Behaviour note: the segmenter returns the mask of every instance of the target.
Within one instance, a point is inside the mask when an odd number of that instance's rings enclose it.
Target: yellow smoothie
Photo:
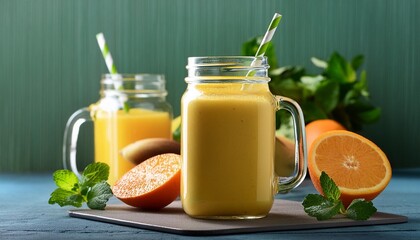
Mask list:
[[[171,118],[167,112],[160,112],[143,109],[138,109],[132,108],[127,114],[123,109],[116,112],[108,112],[100,110],[95,112],[94,123],[95,162],[104,162],[110,166],[110,173],[108,183],[112,185],[125,173],[136,165],[122,158],[120,152],[122,148],[140,139],[160,137],[163,138],[171,138]]]
[[[244,92],[242,84],[237,83],[227,84],[212,83],[196,85],[187,91],[182,100],[182,148],[181,153],[183,157],[182,168],[181,198],[184,210],[188,214],[193,217],[212,216],[216,218],[226,216],[251,217],[261,217],[266,215],[272,207],[276,181],[274,173],[275,103],[266,83],[247,85]]]

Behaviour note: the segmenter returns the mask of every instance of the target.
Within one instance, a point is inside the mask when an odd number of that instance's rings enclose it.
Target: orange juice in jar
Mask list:
[[[94,125],[94,130],[95,162],[104,162],[110,166],[110,172],[108,183],[112,184],[135,165],[127,160],[123,159],[120,152],[124,147],[138,140],[148,138],[171,138],[171,130],[172,108],[165,100],[167,93],[165,89],[165,81],[163,75],[146,74],[105,74],[101,81],[101,99],[96,103],[87,108],[80,109],[73,114],[68,121],[65,132],[64,141],[64,165],[79,175],[75,157],[77,134],[81,123],[85,121],[93,121]]]
[[[181,111],[182,116],[181,153],[182,157],[181,198],[184,210],[188,215],[198,218],[245,218],[260,218],[266,216],[273,205],[274,197],[278,190],[287,191],[299,185],[306,175],[306,152],[303,115],[298,105],[292,100],[280,97],[276,98],[269,92],[267,72],[268,67],[266,57],[196,57],[189,58],[187,83],[188,87],[182,98]],[[297,169],[295,174],[286,181],[279,182],[279,177],[275,175],[274,166],[275,122],[275,112],[279,106],[293,114],[297,133],[296,149],[300,154],[296,159]]]

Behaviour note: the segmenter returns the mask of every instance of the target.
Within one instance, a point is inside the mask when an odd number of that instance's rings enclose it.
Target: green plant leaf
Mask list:
[[[356,123],[363,124],[370,124],[375,122],[379,120],[381,115],[381,109],[375,107],[369,103],[364,101],[358,100],[346,107],[346,112],[352,116],[352,121]]]
[[[356,220],[366,220],[372,216],[373,214],[377,212],[377,210],[373,205],[373,203],[369,201],[365,201],[364,199],[356,199],[352,201],[352,202],[349,206],[346,211],[346,216],[349,218]]]
[[[58,170],[53,173],[53,179],[58,187],[63,189],[64,190],[68,191],[77,192],[78,190],[78,184],[79,180],[78,178],[72,171],[62,169],[64,170]]]
[[[339,189],[333,180],[323,171],[321,174],[320,179],[321,186],[325,197],[331,200],[336,201],[334,200],[339,200],[341,194]]]
[[[310,91],[310,92],[315,93],[318,88],[324,79],[324,77],[320,75],[315,75],[317,76],[302,76],[300,79],[303,84],[303,87]]]
[[[320,195],[316,194],[308,194],[305,198],[302,204],[304,207],[304,211],[309,215],[318,219],[316,220],[325,220],[329,219],[338,214],[343,207],[343,204],[339,201],[334,201],[327,199],[326,199]]]
[[[381,114],[381,109],[379,108],[371,108],[373,109],[363,111],[358,113],[357,116],[357,118],[361,120],[361,123],[366,124],[377,122],[380,118]]]
[[[302,204],[306,209],[306,207],[310,207],[315,205],[319,205],[323,203],[325,200],[325,199],[322,195],[316,194],[308,194],[304,199],[302,203]]]
[[[94,209],[102,210],[105,208],[107,201],[108,203],[109,198],[113,196],[110,186],[106,181],[101,181],[93,186],[87,195],[87,204],[89,208]]]
[[[368,97],[369,97],[368,87],[366,75],[366,71],[362,71],[360,74],[360,80],[355,83],[353,88],[359,91],[360,95],[367,98]]]
[[[364,60],[364,56],[362,55],[358,55],[354,57],[351,62],[351,65],[354,70],[356,70],[363,64]]]
[[[330,56],[327,61],[315,57],[311,58],[312,64],[324,70],[319,74],[308,74],[305,69],[299,66],[287,66],[277,67],[277,62],[274,64],[270,63],[268,74],[271,79],[269,83],[270,91],[276,95],[280,95],[294,99],[301,106],[304,114],[306,124],[314,120],[327,118],[337,120],[350,131],[358,131],[362,129],[363,125],[376,122],[381,117],[381,111],[370,103],[368,87],[367,74],[365,70],[361,70],[359,75],[358,73],[364,61],[364,55],[356,55],[349,62],[337,52],[333,52]],[[253,38],[242,45],[242,55],[253,56],[258,49],[261,38]],[[276,59],[274,50],[267,52],[269,59]],[[280,129],[286,129],[289,133],[289,127],[280,124]],[[277,117],[276,125],[279,125]]]
[[[323,109],[326,114],[330,113],[337,105],[339,101],[339,96],[340,88],[338,83],[333,81],[322,81],[319,85],[317,90],[315,93],[315,103]]]
[[[284,79],[277,81],[273,81],[269,83],[270,90],[273,94],[277,95],[286,96],[295,100],[295,101],[299,101],[301,99],[302,93],[302,88],[299,84],[299,83],[290,78],[286,79]]]
[[[320,181],[322,188],[324,196],[317,194],[308,194],[304,199],[302,203],[305,212],[309,215],[315,217],[319,220],[327,220],[340,213],[345,214],[349,218],[356,220],[367,220],[370,216],[376,212],[376,209],[371,202],[364,201],[363,199],[359,199],[353,200],[349,207],[346,210],[340,198],[341,193],[339,189],[331,178],[323,171],[320,177]]]
[[[95,163],[87,165],[82,174],[82,178],[79,180],[75,174],[68,170],[58,170],[53,173],[53,178],[58,187],[56,190],[51,193],[49,200],[49,204],[54,204],[56,203],[61,206],[70,205],[76,207],[82,207],[83,202],[87,202],[88,207],[92,209],[104,209],[107,201],[112,196],[112,192],[108,183],[106,182],[109,175],[109,166],[104,163]]]
[[[257,42],[258,41],[258,37],[256,37],[251,39],[250,39],[242,44],[241,53],[242,55],[247,56],[254,56],[256,53],[258,49],[259,45]]]
[[[48,202],[50,204],[57,204],[62,207],[64,206],[68,206],[81,207],[83,202],[83,197],[79,194],[75,193],[72,191],[65,190],[61,188],[57,188],[54,192],[51,193],[50,198]]]
[[[320,119],[324,119],[328,118],[328,115],[318,106],[313,102],[311,101],[306,101],[300,104],[303,112],[304,112],[305,123],[308,123],[315,120]]]
[[[326,70],[327,75],[332,79],[341,83],[350,83],[356,81],[356,73],[352,67],[350,63],[347,62],[342,56],[335,52],[331,55],[329,62],[328,60],[328,66]]]
[[[296,81],[299,81],[302,76],[305,76],[305,69],[299,66],[283,66],[285,67],[277,68],[270,68],[269,71],[269,76],[273,78],[278,77],[280,77],[280,79],[286,79],[290,78]]]
[[[91,187],[95,185],[95,184],[104,180],[106,181],[108,179],[109,173],[109,167],[107,164],[99,162],[95,162],[97,163],[89,164],[84,170],[82,176],[81,185],[84,186],[89,186]]]
[[[356,102],[360,94],[359,95],[359,91],[352,89],[348,91],[347,92],[343,99],[343,105],[346,106],[353,104]]]

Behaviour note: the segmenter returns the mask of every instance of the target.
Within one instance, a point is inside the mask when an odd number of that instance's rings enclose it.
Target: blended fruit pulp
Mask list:
[[[275,192],[274,157],[275,125],[275,101],[268,89],[267,84],[253,84],[249,85],[237,84],[199,84],[189,88],[182,98],[182,145],[181,155],[183,155],[181,185],[181,200],[186,213],[194,217],[211,217],[236,216],[240,218],[247,218],[262,217],[268,214],[272,206]]]

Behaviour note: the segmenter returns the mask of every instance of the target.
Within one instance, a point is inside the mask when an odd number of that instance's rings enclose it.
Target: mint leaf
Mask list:
[[[302,205],[306,208],[313,207],[311,206],[321,205],[325,200],[325,199],[322,195],[316,194],[308,194],[304,199]]]
[[[356,220],[366,220],[374,214],[377,210],[373,205],[373,203],[369,201],[365,201],[364,199],[356,199],[352,201],[352,202],[349,206],[346,211],[346,216],[349,218]]]
[[[320,177],[320,181],[324,195],[324,196],[317,194],[308,194],[302,203],[305,212],[310,216],[315,217],[319,220],[327,220],[340,213],[344,214],[348,218],[356,220],[365,220],[374,214],[377,210],[370,201],[366,201],[363,199],[357,199],[353,200],[346,210],[340,198],[341,193],[339,189],[332,179],[323,171],[322,172]]]
[[[60,207],[66,206],[82,207],[83,200],[82,196],[72,191],[68,191],[61,188],[57,188],[52,194],[51,192],[51,196],[48,202],[49,204],[53,204],[57,203]]]
[[[362,112],[357,113],[357,118],[364,122],[371,123],[378,121],[380,117],[381,113],[381,109],[379,108],[375,108],[371,107],[373,108],[366,110]]]
[[[360,95],[366,98],[370,97],[369,96],[367,81],[366,75],[366,71],[362,71],[360,74],[360,79],[359,81],[354,83],[353,86],[353,90],[358,92],[357,99]]]
[[[333,81],[322,81],[319,85],[315,93],[315,100],[314,100],[317,105],[321,106],[324,111],[328,114],[329,113],[336,108],[339,101],[340,88],[338,83]]]
[[[56,204],[56,203],[62,207],[69,205],[76,207],[82,207],[83,202],[87,202],[88,207],[92,209],[104,209],[109,198],[113,195],[110,187],[107,181],[109,174],[109,166],[104,163],[94,163],[88,165],[83,172],[80,181],[74,173],[68,170],[58,170],[53,174],[53,178],[58,188],[52,193],[48,202],[50,204]]]
[[[77,191],[78,187],[78,183],[79,179],[77,177],[72,171],[68,170],[58,170],[53,173],[53,179],[58,187],[64,190],[69,191]]]
[[[108,179],[109,173],[109,167],[106,163],[96,162],[98,163],[89,164],[84,170],[82,176],[81,185],[84,186],[89,186],[91,187],[95,185],[95,184]]]
[[[331,79],[340,83],[351,83],[355,81],[357,77],[355,72],[351,64],[346,61],[343,57],[336,52],[334,52],[331,56],[328,62],[328,67],[327,65],[326,72],[327,74]]]
[[[88,192],[87,197],[88,202],[87,203],[88,207],[92,209],[97,209],[102,210],[104,209],[109,198],[113,196],[111,189],[109,184],[104,180],[99,183],[98,183],[92,187],[90,191]]]
[[[322,196],[317,194],[309,194],[304,200],[302,204],[304,207],[304,211],[309,215],[318,219],[316,220],[325,220],[329,219],[338,214],[343,207],[342,201],[326,199]]]
[[[312,121],[318,119],[323,119],[328,118],[327,114],[317,105],[313,102],[310,102],[308,101],[303,103],[302,102],[301,107],[302,109],[305,114],[305,117],[307,121]]]
[[[363,64],[364,60],[364,56],[362,55],[358,55],[356,56],[352,59],[351,64],[354,70],[356,70]]]
[[[337,200],[340,198],[341,194],[340,190],[339,189],[333,180],[323,171],[322,172],[320,177],[320,181],[323,192],[325,197],[332,200]]]
[[[313,95],[316,91],[320,85],[323,80],[324,80],[323,76],[319,75],[315,75],[317,76],[302,76],[300,80],[303,84],[302,88],[303,87],[307,90]]]
[[[281,81],[274,82],[269,86],[271,87],[278,90],[278,91],[275,92],[276,95],[280,95],[283,96],[286,91],[289,95],[288,96],[294,99],[300,98],[300,97],[302,94],[302,87],[298,85],[300,84],[294,80],[289,78]]]
[[[339,122],[350,131],[360,131],[365,124],[369,124],[378,121],[382,113],[378,110],[372,111],[362,115],[357,114],[366,111],[363,107],[353,103],[361,100],[370,103],[366,71],[361,68],[364,63],[364,55],[356,55],[351,60],[347,60],[337,52],[333,52],[328,59],[325,60],[314,57],[310,59],[314,66],[318,67],[321,72],[316,71],[312,72],[300,66],[286,66],[278,65],[274,49],[273,43],[271,43],[266,52],[270,67],[268,71],[271,81],[269,82],[270,92],[275,95],[280,95],[294,99],[301,107],[310,105],[317,108],[314,110],[310,110],[314,108],[301,109],[305,112],[305,124],[318,119],[333,119]],[[258,48],[261,41],[261,37],[255,37],[242,44],[242,55],[249,56],[254,56]],[[276,119],[276,125],[277,129],[282,128],[282,132],[288,132],[293,131],[292,127],[285,126]],[[312,81],[307,81],[319,76],[327,85],[316,84]],[[332,85],[332,83],[338,85],[338,88]],[[318,88],[320,89],[316,95]]]

